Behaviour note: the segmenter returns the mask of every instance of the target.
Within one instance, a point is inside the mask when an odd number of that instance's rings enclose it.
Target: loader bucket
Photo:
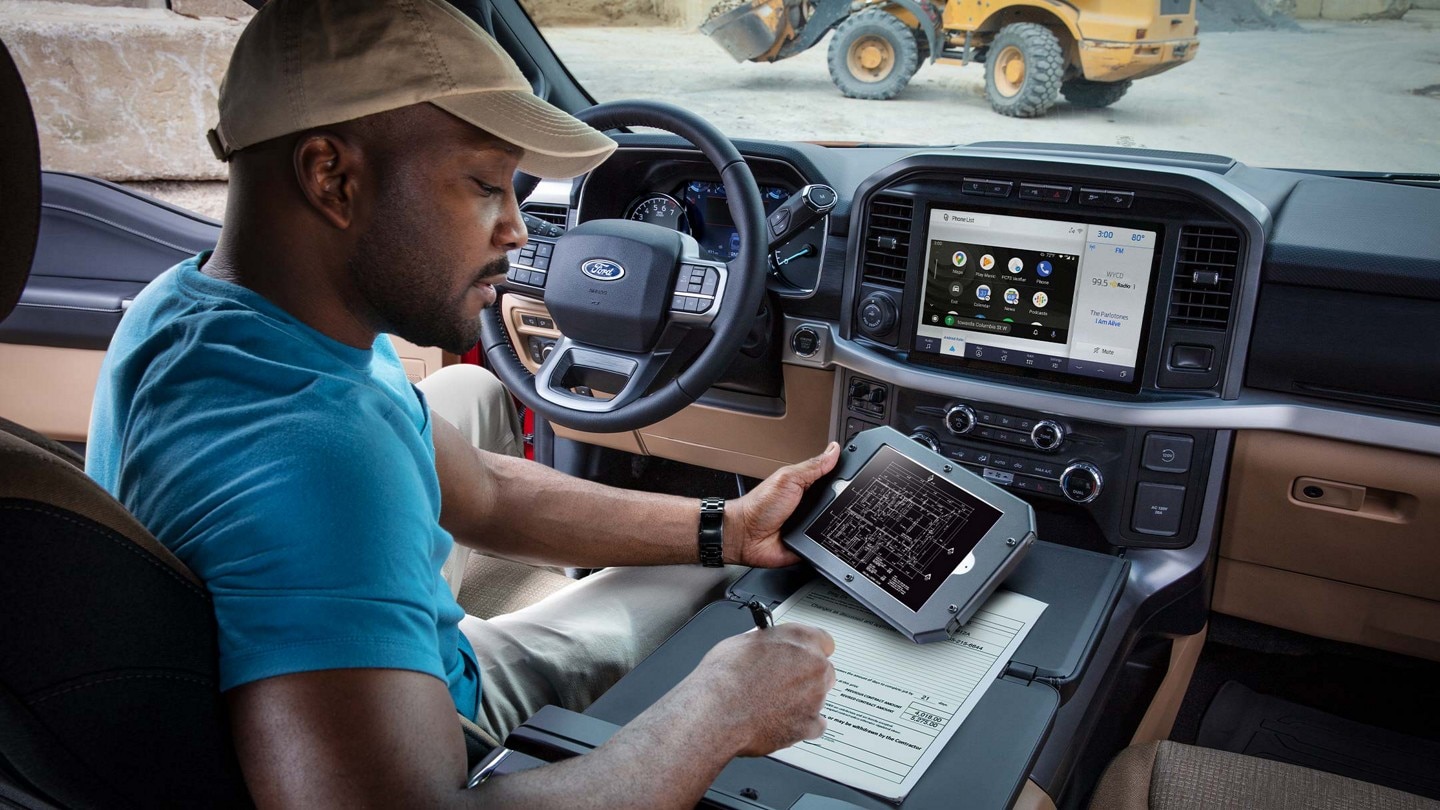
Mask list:
[[[700,26],[700,32],[717,43],[737,62],[753,59],[762,55],[771,49],[784,34],[785,30],[784,0],[753,0],[713,17]],[[722,1],[721,5],[730,5]]]

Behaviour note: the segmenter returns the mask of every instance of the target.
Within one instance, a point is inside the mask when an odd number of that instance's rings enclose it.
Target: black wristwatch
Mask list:
[[[723,534],[724,498],[701,498],[700,505],[700,516],[698,536],[699,556],[700,564],[705,567],[723,567]]]

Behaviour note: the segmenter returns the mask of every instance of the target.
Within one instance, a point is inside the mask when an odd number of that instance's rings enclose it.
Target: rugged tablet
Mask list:
[[[886,426],[859,433],[844,449],[832,475],[813,486],[785,530],[784,541],[829,579],[917,644],[945,639],[970,617],[1018,563],[1035,538],[1033,510],[1027,503]]]

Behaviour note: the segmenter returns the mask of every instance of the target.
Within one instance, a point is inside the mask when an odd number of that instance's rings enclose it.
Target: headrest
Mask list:
[[[28,277],[37,241],[40,218],[41,188],[39,142],[32,108],[19,72],[4,43],[0,41],[0,156],[4,156],[0,163],[0,321],[8,316],[18,300]]]

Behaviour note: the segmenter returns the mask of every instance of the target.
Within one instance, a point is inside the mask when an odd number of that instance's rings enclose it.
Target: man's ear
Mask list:
[[[359,147],[334,132],[323,131],[304,135],[295,145],[293,154],[295,174],[302,194],[316,211],[338,229],[346,229],[355,221],[357,198],[364,167],[364,155]]]

